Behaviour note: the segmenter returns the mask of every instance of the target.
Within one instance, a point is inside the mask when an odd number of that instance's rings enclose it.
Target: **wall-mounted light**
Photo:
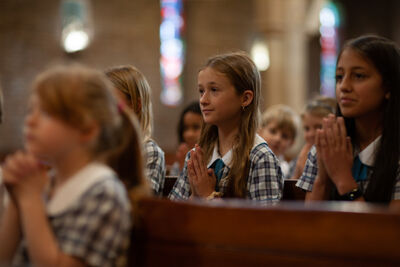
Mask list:
[[[91,37],[89,4],[87,0],[63,0],[61,6],[62,32],[62,37],[61,42],[64,49],[67,53],[72,53],[80,51],[85,49],[89,45]]]
[[[265,41],[266,40],[256,39],[253,43],[251,50],[251,55],[252,59],[257,67],[259,71],[264,71],[268,69],[270,65],[269,49]]]

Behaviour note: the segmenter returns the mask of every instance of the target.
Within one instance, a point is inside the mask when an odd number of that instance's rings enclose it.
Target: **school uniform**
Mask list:
[[[150,183],[151,187],[154,191],[157,196],[162,194],[165,181],[165,158],[164,153],[160,147],[151,139],[145,143],[146,163],[146,176]]]
[[[354,178],[362,192],[365,193],[371,176],[373,171],[372,170],[375,158],[375,153],[379,145],[380,136],[365,148],[360,153],[359,149],[355,148],[354,155],[354,159],[352,171],[353,178]],[[297,182],[296,186],[306,191],[311,192],[318,172],[316,147],[314,145],[309,152],[305,167],[302,175]],[[398,168],[397,173],[394,189],[391,196],[392,200],[400,199],[400,168]]]
[[[256,134],[255,142],[249,156],[250,164],[249,172],[247,180],[247,199],[258,201],[260,203],[265,204],[277,202],[281,199],[283,187],[283,177],[279,162],[268,146],[264,139],[257,135]],[[207,165],[207,168],[212,168],[216,174],[217,181],[215,190],[223,195],[227,191],[228,183],[228,175],[231,168],[231,163],[233,151],[231,150],[222,157],[218,151],[218,144],[214,148],[212,156]],[[173,188],[169,196],[170,199],[175,200],[181,200],[188,199],[191,194],[187,170],[187,164],[190,156],[189,152],[186,158],[183,172],[178,179]]]
[[[56,191],[54,196],[49,200],[46,192],[44,199],[49,222],[59,247],[64,254],[78,258],[90,266],[124,266],[126,262],[126,253],[129,245],[131,225],[131,210],[126,190],[113,171],[108,166],[98,163],[90,163],[68,180]],[[29,258],[25,240],[22,240],[13,262],[15,266],[25,266],[29,264]]]

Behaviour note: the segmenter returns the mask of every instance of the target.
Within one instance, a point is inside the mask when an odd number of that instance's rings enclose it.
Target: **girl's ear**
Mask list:
[[[253,91],[249,90],[245,90],[242,96],[242,108],[244,108],[248,106],[252,103],[254,96],[254,95]]]
[[[385,95],[385,99],[388,100],[390,99],[390,94],[391,96],[390,92],[387,92]]]
[[[80,139],[82,143],[91,143],[96,139],[99,134],[99,128],[98,124],[93,121],[89,123],[80,131]]]

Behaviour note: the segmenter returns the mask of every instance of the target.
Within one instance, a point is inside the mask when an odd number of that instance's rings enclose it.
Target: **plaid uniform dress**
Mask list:
[[[46,202],[46,209],[50,225],[60,248],[63,253],[78,258],[90,266],[126,266],[126,253],[129,245],[131,225],[131,213],[129,201],[124,187],[115,175],[112,170],[104,165],[91,163],[77,174],[70,178],[56,193],[51,200]],[[13,266],[28,266],[30,262],[25,241],[23,238],[14,258]],[[85,184],[85,179],[90,181]]]
[[[317,153],[316,148],[314,145],[309,152],[303,172],[296,184],[296,186],[306,191],[311,192],[313,187],[314,182],[317,176],[318,171],[317,160]],[[374,159],[373,156],[379,140],[379,137],[360,153],[355,152],[355,156],[360,156],[368,167],[367,175],[367,179],[363,180],[356,180],[357,184],[364,194],[365,192],[370,178],[372,174],[372,168]],[[392,200],[396,200],[400,199],[400,166],[398,167],[396,180],[392,196]]]
[[[154,191],[156,195],[162,195],[165,179],[165,175],[166,171],[165,166],[165,158],[164,153],[160,147],[152,140],[149,140],[145,145],[146,161],[147,159],[146,166],[146,175],[150,182],[151,187]]]
[[[276,157],[272,152],[265,141],[257,135],[255,140],[255,144],[249,155],[250,163],[249,173],[247,179],[247,199],[254,200],[264,205],[277,202],[281,199],[283,187],[283,177],[278,159]],[[190,155],[188,152],[185,162],[184,168],[182,173],[176,182],[169,196],[170,200],[184,200],[189,198],[191,194],[187,170],[187,163]],[[227,176],[230,170],[230,159],[232,151],[229,151],[222,159],[224,165],[221,171],[222,171],[221,179],[218,185],[219,190],[222,194],[227,191],[228,181]],[[215,146],[213,155],[206,167],[210,168],[216,160],[221,159],[221,157],[218,153],[217,148]]]

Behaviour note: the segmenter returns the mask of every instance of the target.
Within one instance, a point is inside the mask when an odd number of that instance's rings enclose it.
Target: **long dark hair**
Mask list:
[[[344,46],[341,53],[339,54],[338,61],[342,52],[346,49],[351,49],[357,52],[367,60],[372,63],[382,77],[383,87],[390,95],[389,99],[385,99],[383,105],[382,130],[382,136],[380,140],[379,147],[375,155],[375,160],[371,177],[367,188],[364,197],[368,202],[379,202],[386,203],[390,202],[396,180],[399,163],[400,147],[400,121],[399,117],[400,111],[400,98],[399,94],[400,84],[400,54],[399,47],[393,42],[383,37],[370,35],[364,36],[348,41]],[[345,120],[347,131],[353,142],[356,138],[355,120],[351,118],[344,118]],[[337,115],[342,116],[339,106],[337,109]]]
[[[178,139],[179,143],[183,143],[184,141],[183,137],[184,127],[184,116],[189,112],[197,114],[201,116],[202,116],[199,101],[194,101],[196,102],[193,102],[187,106],[185,108],[182,112],[180,118],[178,125]]]

